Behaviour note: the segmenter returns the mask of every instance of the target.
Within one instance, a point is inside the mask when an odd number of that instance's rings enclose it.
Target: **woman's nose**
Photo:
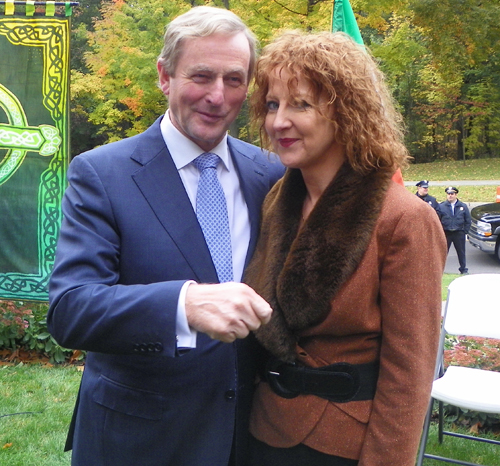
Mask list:
[[[281,105],[280,106],[276,112],[274,117],[273,126],[275,130],[280,130],[286,128],[290,126],[291,122],[288,115],[288,112],[285,105]]]

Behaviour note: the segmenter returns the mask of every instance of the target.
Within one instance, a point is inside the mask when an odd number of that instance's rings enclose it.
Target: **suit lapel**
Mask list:
[[[259,233],[261,210],[261,206],[267,192],[268,178],[266,167],[262,166],[255,161],[255,158],[248,155],[242,151],[244,149],[240,145],[239,141],[230,137],[228,141],[229,148],[238,173],[240,184],[248,209],[251,229],[250,240],[247,255],[245,262],[245,267],[247,266],[254,252]]]
[[[177,246],[192,269],[196,280],[202,283],[216,283],[218,279],[210,254],[196,216],[174,163],[161,135],[159,124],[159,119],[155,124],[145,132],[132,156],[142,167],[132,177],[154,212],[160,222]]]
[[[160,126],[161,117],[147,130],[141,135],[137,146],[131,157],[143,166],[132,177],[162,225],[180,250],[193,271],[196,280],[203,283],[215,283],[219,280],[202,232],[180,177],[161,135]],[[237,170],[241,187],[248,209],[251,228],[250,240],[245,265],[247,265],[253,254],[259,234],[261,207],[269,186],[267,168],[255,161],[255,157],[248,154],[243,143],[229,136],[228,141],[229,149]]]

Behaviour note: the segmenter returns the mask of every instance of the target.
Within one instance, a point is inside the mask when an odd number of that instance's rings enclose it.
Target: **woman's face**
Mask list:
[[[290,74],[282,69],[275,69],[271,74],[268,93],[266,97],[267,114],[264,125],[276,152],[285,166],[300,169],[304,172],[313,170],[317,173],[328,171],[332,166],[337,167],[342,163],[344,156],[343,148],[336,141],[334,137],[333,124],[327,117],[332,118],[334,113],[333,106],[329,105],[326,97],[322,96],[314,107],[314,97],[311,87],[303,77],[299,76],[291,94],[288,85]]]

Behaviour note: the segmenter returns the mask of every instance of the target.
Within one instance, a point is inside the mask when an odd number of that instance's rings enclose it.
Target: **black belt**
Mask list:
[[[379,369],[378,362],[356,365],[345,363],[338,363],[317,368],[306,367],[288,363],[273,358],[268,361],[266,373],[267,380],[274,392],[283,398],[293,398],[301,394],[310,394],[339,403],[374,399]]]

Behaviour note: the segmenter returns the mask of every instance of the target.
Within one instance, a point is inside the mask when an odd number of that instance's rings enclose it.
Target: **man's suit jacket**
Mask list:
[[[69,186],[63,201],[63,220],[50,287],[49,330],[63,347],[88,350],[86,363],[67,447],[73,449],[73,466],[138,465],[214,466],[227,464],[235,429],[236,453],[245,440],[253,364],[249,353],[250,339],[227,345],[198,333],[197,348],[181,356],[176,355],[176,308],[180,289],[187,278],[202,283],[217,283],[217,275],[196,216],[160,131],[160,118],[147,131],[137,136],[98,148],[74,158],[68,171]],[[283,172],[281,164],[272,162],[259,148],[229,137],[228,142],[248,208],[251,226],[250,257],[257,239],[261,204],[269,189]]]

